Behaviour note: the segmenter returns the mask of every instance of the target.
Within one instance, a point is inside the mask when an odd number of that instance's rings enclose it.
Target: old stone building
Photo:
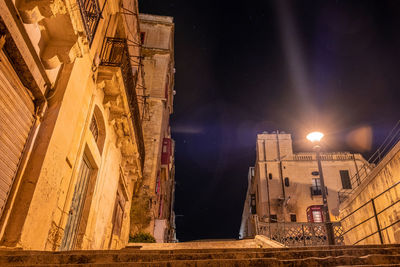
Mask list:
[[[175,242],[175,227],[173,207],[174,195],[174,142],[171,138],[169,119],[173,111],[174,85],[174,25],[172,17],[139,14],[141,34],[143,63],[145,75],[146,93],[146,105],[144,109],[143,126],[146,155],[142,182],[139,196],[134,199],[134,205],[138,207],[137,211],[140,211],[140,216],[133,216],[134,219],[132,229],[136,231],[147,231],[154,235],[157,242]]]
[[[130,211],[135,182],[142,179],[145,156],[142,123],[144,86],[141,56],[137,0],[77,0],[51,1],[5,0],[0,2],[0,129],[0,245],[27,249],[54,250],[119,248],[127,244],[130,228]]]
[[[251,236],[255,234],[253,215],[257,215],[258,221],[275,223],[288,222],[324,222],[321,186],[315,152],[303,152],[297,153],[293,152],[291,135],[283,133],[269,133],[258,134],[256,146],[256,159],[255,166],[249,169],[248,182],[248,187],[240,232],[241,237]],[[327,198],[332,221],[339,220],[339,200],[338,193],[340,189],[351,190],[352,186],[349,178],[357,173],[361,166],[368,164],[362,155],[345,152],[322,152],[321,157],[325,184],[328,194]],[[369,168],[364,170],[368,172]]]

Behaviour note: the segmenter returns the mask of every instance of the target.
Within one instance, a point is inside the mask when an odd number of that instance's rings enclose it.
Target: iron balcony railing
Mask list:
[[[98,1],[99,0],[77,0],[80,10],[81,15],[87,38],[89,42],[89,46],[92,44],[97,27],[100,20],[102,18],[101,13],[100,7]]]
[[[322,188],[319,186],[312,186],[310,187],[311,195],[312,196],[322,195]]]
[[[274,223],[262,222],[258,220],[256,215],[256,234],[263,235],[289,247],[310,246],[320,246],[329,245],[327,235],[327,223],[296,222],[282,222]],[[331,222],[332,226],[335,245],[344,245],[343,232],[340,222]]]
[[[121,68],[122,75],[128,101],[129,106],[131,113],[131,117],[133,125],[134,125],[135,135],[139,152],[142,168],[144,167],[145,151],[144,142],[139,108],[136,94],[137,74],[133,75],[132,66],[130,61],[130,57],[128,49],[127,40],[123,38],[106,37],[104,41],[103,46],[100,57],[101,61],[100,65],[104,66],[119,67]]]

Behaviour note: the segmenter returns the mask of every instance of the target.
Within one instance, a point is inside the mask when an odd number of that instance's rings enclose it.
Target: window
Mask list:
[[[320,180],[320,178],[314,178],[312,179],[311,194],[312,196],[321,195],[322,195],[321,185]]]
[[[277,215],[275,214],[271,214],[270,217],[270,222],[273,223],[277,223]]]
[[[289,187],[290,183],[289,182],[289,178],[287,177],[285,177],[284,182],[285,186],[288,187]]]
[[[91,131],[94,138],[97,143],[99,135],[99,130],[98,126],[97,121],[94,115],[93,114],[92,119],[89,129],[90,127],[90,131]]]
[[[291,222],[296,222],[297,220],[296,214],[290,214],[290,218]]]
[[[89,129],[96,143],[100,153],[101,155],[104,146],[106,134],[105,131],[105,127],[104,118],[102,112],[98,106],[96,105],[93,111],[93,114],[89,125]]]
[[[269,175],[269,179],[272,179],[272,173],[269,173],[268,177]]]
[[[349,171],[347,170],[340,170],[340,175],[342,184],[342,188],[345,189],[352,189],[349,173]]]

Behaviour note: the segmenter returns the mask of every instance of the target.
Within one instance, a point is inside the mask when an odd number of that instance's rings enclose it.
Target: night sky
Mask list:
[[[237,238],[247,185],[248,167],[254,165],[256,134],[265,131],[271,132],[277,130],[292,134],[295,152],[311,150],[305,139],[306,132],[317,129],[326,133],[324,149],[331,150],[363,151],[366,158],[380,144],[399,118],[400,90],[400,1],[302,0],[225,1],[209,0],[140,0],[139,11],[145,13],[173,16],[175,23],[175,64],[176,68],[174,113],[171,118],[172,133],[176,143],[176,193],[175,212],[177,216],[177,238],[182,241],[223,238]]]

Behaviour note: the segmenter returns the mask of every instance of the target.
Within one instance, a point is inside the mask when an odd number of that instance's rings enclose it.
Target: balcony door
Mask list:
[[[72,201],[71,207],[69,213],[68,219],[64,233],[64,236],[61,245],[60,250],[70,250],[74,248],[76,242],[78,229],[82,214],[82,211],[86,198],[89,181],[93,173],[93,169],[85,155],[83,157],[76,184]]]

